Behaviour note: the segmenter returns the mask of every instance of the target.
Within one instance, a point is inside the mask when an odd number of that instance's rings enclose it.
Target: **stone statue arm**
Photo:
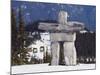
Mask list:
[[[66,31],[70,32],[71,31],[75,32],[76,31],[80,31],[84,29],[85,27],[84,23],[78,22],[69,22],[65,25],[59,24],[57,28],[57,30]]]
[[[57,30],[58,24],[56,23],[39,23],[38,29],[39,29],[47,31],[53,31]]]
[[[38,29],[39,29],[52,32],[72,32],[79,31],[83,30],[85,26],[84,25],[83,23],[77,22],[69,22],[65,25],[56,23],[39,23]]]

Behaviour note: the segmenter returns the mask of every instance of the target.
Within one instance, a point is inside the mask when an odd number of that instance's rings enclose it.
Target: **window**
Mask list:
[[[30,48],[27,50],[30,52],[32,52],[32,49]]]
[[[40,48],[40,52],[43,52],[44,50],[44,46],[41,46]]]
[[[33,48],[33,53],[37,53],[37,48]]]

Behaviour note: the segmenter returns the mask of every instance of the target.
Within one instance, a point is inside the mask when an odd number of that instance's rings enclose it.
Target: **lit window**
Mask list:
[[[37,53],[37,48],[33,48],[33,53]]]
[[[44,47],[42,45],[40,48],[40,52],[43,52],[44,51]]]

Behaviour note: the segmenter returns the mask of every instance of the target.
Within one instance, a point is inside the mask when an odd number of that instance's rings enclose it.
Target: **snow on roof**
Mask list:
[[[28,47],[28,48],[33,47],[45,46],[47,45],[43,42],[44,41],[38,40],[34,42],[36,43],[35,44],[33,43],[29,46]]]
[[[89,31],[83,30],[81,31],[79,32],[81,33],[87,33]]]

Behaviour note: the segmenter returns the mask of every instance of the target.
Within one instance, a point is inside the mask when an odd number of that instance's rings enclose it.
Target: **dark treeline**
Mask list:
[[[87,58],[92,58],[92,60],[94,60],[96,58],[96,37],[95,36],[96,35],[95,32],[94,33],[90,33],[91,32],[83,33],[83,34],[77,33],[77,36],[76,36],[77,38],[76,38],[76,42],[75,42],[76,50],[77,50],[77,57],[78,57],[78,59],[83,59],[85,63],[85,61]],[[93,62],[93,61],[92,62]],[[95,62],[95,61],[94,62]]]
[[[25,34],[25,25],[22,14],[22,9],[19,10],[18,15],[18,19],[19,19],[18,23],[18,27],[17,28],[16,14],[14,10],[15,9],[11,9],[11,65],[18,65],[27,64],[28,63],[27,59],[27,55],[28,51],[25,47],[25,44],[24,43],[26,39]]]

